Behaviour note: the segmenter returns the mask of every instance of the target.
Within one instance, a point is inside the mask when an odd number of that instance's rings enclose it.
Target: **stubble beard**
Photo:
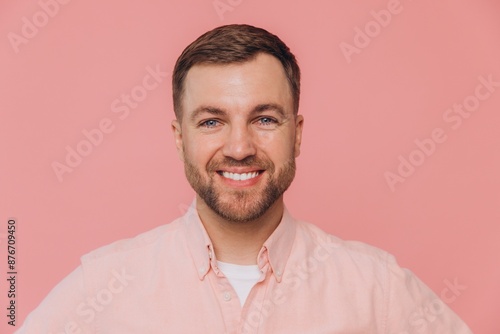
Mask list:
[[[227,157],[222,161],[212,161],[207,165],[208,180],[189,160],[185,155],[184,159],[185,173],[189,183],[195,191],[214,212],[225,220],[232,222],[249,222],[257,219],[264,215],[267,211],[283,194],[291,184],[295,175],[296,165],[293,151],[291,156],[280,171],[276,172],[274,164],[268,160],[258,160],[253,156],[240,160],[235,160]],[[261,175],[267,179],[262,181],[266,182],[263,190],[262,188],[246,190],[223,190],[215,184],[215,178],[220,177],[215,171],[223,169],[222,166],[227,167],[259,166],[268,175]]]

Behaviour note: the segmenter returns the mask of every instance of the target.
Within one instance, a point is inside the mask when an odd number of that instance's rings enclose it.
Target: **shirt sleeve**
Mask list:
[[[92,322],[86,321],[88,318],[84,317],[86,311],[91,310],[91,299],[87,298],[85,289],[83,267],[79,266],[56,286],[52,290],[36,309],[29,314],[21,327],[14,334],[60,334],[58,333],[72,334],[95,333]]]
[[[393,256],[389,254],[388,263],[388,269],[389,291],[387,301],[387,313],[386,334],[411,334],[424,333],[428,334],[435,333],[472,334],[472,332],[468,327],[437,295],[409,270],[400,267]]]

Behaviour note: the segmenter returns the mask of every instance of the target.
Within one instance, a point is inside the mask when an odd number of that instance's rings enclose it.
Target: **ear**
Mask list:
[[[295,118],[295,157],[298,157],[300,154],[300,149],[302,137],[302,132],[303,128],[304,118],[302,115],[297,115]]]
[[[183,140],[182,142],[182,128],[180,122],[176,119],[172,121],[171,125],[174,137],[175,143],[177,149],[178,155],[181,161],[184,161]]]

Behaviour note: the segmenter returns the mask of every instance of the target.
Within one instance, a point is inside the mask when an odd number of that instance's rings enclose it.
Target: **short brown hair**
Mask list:
[[[267,53],[277,58],[281,63],[285,71],[292,92],[294,112],[296,115],[298,111],[300,92],[300,70],[295,57],[287,46],[275,35],[263,29],[248,25],[240,24],[232,24],[218,27],[205,33],[185,48],[175,64],[172,80],[173,101],[176,117],[180,122],[182,114],[182,99],[184,88],[184,81],[189,70],[193,66],[199,64],[221,64],[240,63],[251,60],[259,53]]]

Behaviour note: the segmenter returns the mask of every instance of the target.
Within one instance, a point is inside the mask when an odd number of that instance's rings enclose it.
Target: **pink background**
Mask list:
[[[500,82],[500,4],[493,0],[460,1],[402,0],[397,7],[394,1],[349,1],[219,0],[231,9],[218,16],[212,0],[130,1],[72,1],[52,8],[52,17],[40,13],[46,1],[0,1],[0,184],[1,254],[5,254],[6,221],[10,216],[18,219],[18,323],[79,263],[79,256],[114,240],[126,238],[168,222],[183,213],[193,196],[176,154],[169,123],[173,119],[170,76],[175,61],[183,48],[200,34],[224,23],[247,23],[260,26],[280,36],[297,56],[303,73],[301,107],[305,120],[303,147],[298,162],[298,175],[285,199],[292,214],[343,238],[365,241],[393,253],[403,266],[411,269],[438,294],[447,288],[446,281],[456,280],[467,287],[450,305],[476,333],[500,334],[500,256],[500,86],[496,88],[456,129],[442,118],[448,109],[472,96],[481,76]],[[52,167],[53,162],[65,163],[67,145],[74,149],[87,138],[81,132],[97,128],[103,119],[109,119],[114,129],[69,173],[63,174],[61,183]],[[138,93],[148,67],[158,66],[169,75],[126,115],[112,112],[111,104],[123,94]],[[412,155],[421,165],[391,189],[383,173],[397,173],[400,155],[407,160]],[[414,141],[428,139],[435,128],[441,128],[446,138],[422,161]],[[355,46],[356,27],[370,30],[369,43],[358,36],[358,52],[346,58],[340,48],[342,42]],[[12,33],[22,37],[27,21],[40,25],[29,37],[15,48],[9,39]],[[395,6],[397,12],[383,28],[375,21],[373,13]],[[1,279],[1,310],[6,306],[5,279]],[[11,333],[2,310],[0,332]],[[0,267],[4,276],[7,256],[0,255]]]

